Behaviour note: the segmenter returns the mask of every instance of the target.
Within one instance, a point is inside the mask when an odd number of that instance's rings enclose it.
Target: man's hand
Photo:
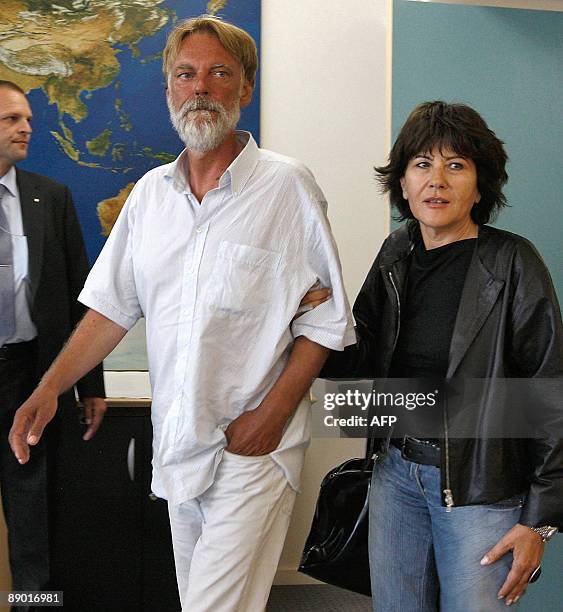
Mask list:
[[[46,386],[39,386],[28,399],[16,412],[13,424],[9,434],[9,442],[13,452],[20,464],[25,464],[29,460],[30,452],[29,445],[33,446],[38,443],[46,426],[53,418],[57,409],[58,394]]]
[[[282,438],[285,420],[273,418],[262,405],[254,410],[245,412],[231,422],[225,432],[228,443],[227,450],[236,454],[248,456],[256,456],[268,454],[277,448]]]
[[[99,427],[105,415],[107,408],[106,402],[103,398],[93,397],[86,397],[82,399],[83,405],[83,415],[84,423],[88,426],[86,431],[83,436],[83,440],[87,441],[93,438]]]
[[[281,441],[284,428],[320,370],[330,351],[305,337],[301,336],[296,339],[287,364],[281,375],[257,408],[243,413],[229,424],[225,432],[228,444],[227,451],[237,454],[251,456],[265,455],[275,450]]]
[[[529,528],[517,523],[481,560],[481,565],[488,565],[494,563],[511,549],[513,554],[513,563],[510,571],[498,594],[499,599],[504,597],[507,605],[515,603],[525,592],[530,576],[540,564],[544,550],[544,544],[540,536]]]
[[[10,445],[18,461],[23,464],[29,460],[29,446],[37,444],[47,423],[51,420],[56,412],[58,395],[71,388],[74,384],[108,355],[128,331],[95,310],[88,310],[74,331],[69,340],[42,379],[39,385],[30,397],[17,411],[9,436]],[[100,398],[90,398],[95,400],[95,408],[91,403],[89,409],[90,414],[85,416],[91,420],[84,439],[90,439],[97,429],[105,411],[105,402],[103,408],[99,403]]]

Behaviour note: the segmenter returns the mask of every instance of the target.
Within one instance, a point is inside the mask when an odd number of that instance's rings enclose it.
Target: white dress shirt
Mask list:
[[[143,314],[146,319],[148,360],[152,390],[153,452],[153,492],[177,504],[197,496],[211,485],[227,441],[223,433],[231,421],[245,411],[256,408],[284,370],[295,338],[301,335],[335,351],[355,342],[351,313],[344,290],[337,251],[326,215],[326,201],[308,169],[297,161],[259,148],[249,133],[237,133],[246,146],[220,178],[218,187],[208,192],[200,204],[192,194],[186,176],[188,158],[185,150],[174,163],[155,168],[139,180],[129,197],[79,297],[80,301],[128,330]],[[281,466],[291,486],[297,491],[304,452],[310,437],[310,408],[305,400],[294,414],[272,459]],[[291,323],[303,295],[317,280],[333,290],[331,299]]]
[[[24,234],[20,199],[16,176],[16,170],[13,165],[8,172],[0,179],[0,184],[4,185],[6,189],[2,198],[1,205],[5,212],[8,223],[8,228],[0,228],[0,231],[6,231],[11,234],[14,278],[16,327],[13,336],[6,338],[0,338],[0,345],[11,343],[17,343],[32,340],[37,334],[36,326],[32,322],[29,303],[28,250],[27,238]]]

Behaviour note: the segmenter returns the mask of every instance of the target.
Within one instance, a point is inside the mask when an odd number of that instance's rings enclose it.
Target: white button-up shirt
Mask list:
[[[78,299],[128,330],[143,314],[146,319],[148,360],[152,390],[153,452],[153,492],[176,503],[198,496],[210,486],[227,441],[223,432],[239,414],[257,407],[284,370],[295,338],[302,335],[325,347],[340,350],[356,341],[349,306],[343,287],[339,260],[326,215],[326,201],[308,169],[295,160],[258,148],[250,134],[238,133],[247,145],[220,178],[218,187],[208,192],[200,204],[192,194],[186,175],[188,160],[185,150],[175,162],[149,171],[134,187]],[[304,400],[294,414],[272,459],[278,463],[293,488],[298,489],[302,461],[310,435],[310,408]],[[291,322],[303,296],[317,280],[333,290],[331,299]]]

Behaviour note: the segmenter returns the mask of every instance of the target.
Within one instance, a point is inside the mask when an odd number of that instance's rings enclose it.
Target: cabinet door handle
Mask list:
[[[128,446],[127,455],[127,466],[130,479],[133,483],[135,480],[135,438],[131,438]]]

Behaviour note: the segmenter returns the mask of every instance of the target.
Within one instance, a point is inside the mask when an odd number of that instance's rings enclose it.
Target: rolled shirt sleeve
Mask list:
[[[342,351],[347,346],[355,343],[356,339],[349,302],[345,292],[340,261],[337,248],[327,216],[327,202],[308,170],[304,169],[300,181],[296,183],[300,198],[308,201],[307,209],[308,213],[304,221],[306,231],[302,249],[296,249],[297,259],[293,259],[296,269],[291,273],[297,278],[305,275],[311,282],[307,290],[318,280],[320,286],[332,289],[332,294],[330,298],[315,308],[306,312],[293,321],[291,328],[294,337],[304,336],[314,342],[336,351]]]

